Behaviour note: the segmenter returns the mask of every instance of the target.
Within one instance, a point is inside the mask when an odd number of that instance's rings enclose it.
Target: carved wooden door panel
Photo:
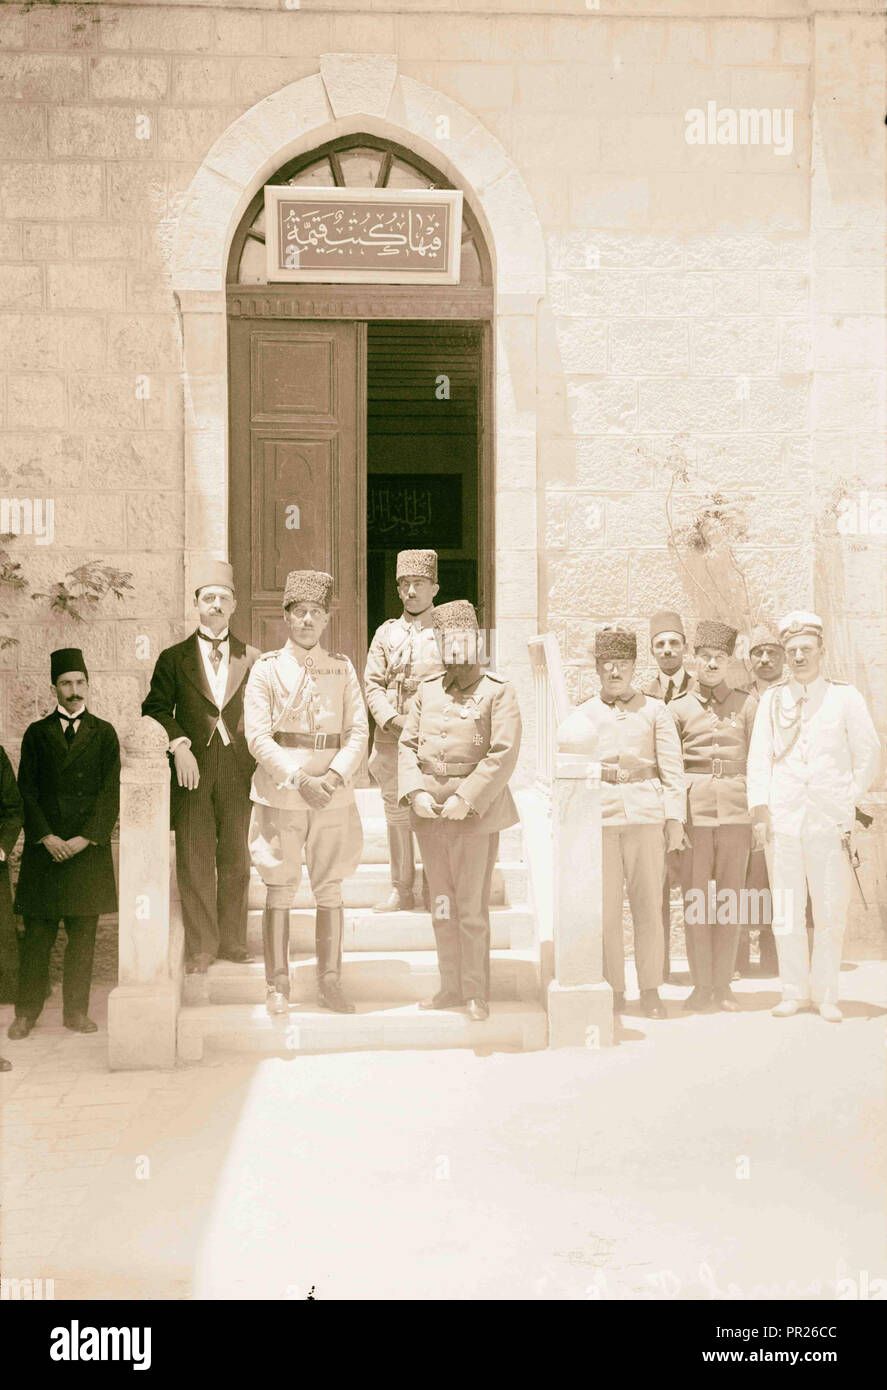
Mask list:
[[[281,645],[286,636],[281,607],[285,578],[291,569],[325,569],[336,579],[332,615],[323,643],[329,650],[345,652],[362,674],[366,648],[365,587],[365,323],[236,319],[230,321],[230,550],[238,593],[240,632],[263,651]]]

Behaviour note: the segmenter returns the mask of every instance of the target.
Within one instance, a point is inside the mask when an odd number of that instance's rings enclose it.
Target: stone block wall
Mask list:
[[[526,515],[499,508],[498,562],[516,596],[538,556],[539,629],[558,633],[574,699],[594,689],[587,645],[595,622],[615,617],[642,627],[653,607],[678,605],[692,622],[705,600],[669,550],[664,501],[676,466],[689,472],[674,496],[677,521],[692,521],[709,486],[744,508],[750,529],[739,553],[751,591],[773,611],[817,602],[826,611],[836,673],[858,681],[887,729],[886,537],[835,535],[828,508],[839,488],[884,490],[884,19],[868,1],[818,14],[813,0],[691,0],[677,19],[663,0],[590,6],[579,0],[366,0],[216,0],[210,3],[0,5],[0,493],[6,497],[55,499],[55,540],[48,546],[22,535],[9,546],[37,590],[92,557],[131,571],[136,591],[120,604],[108,599],[87,625],[60,622],[29,597],[0,591],[1,630],[20,641],[0,654],[3,740],[14,754],[24,725],[46,707],[48,648],[80,641],[94,670],[94,707],[124,729],[133,723],[157,650],[183,633],[190,615],[183,587],[184,536],[218,532],[218,495],[186,493],[183,439],[196,407],[183,371],[180,318],[171,287],[172,241],[188,188],[214,141],[250,106],[289,83],[318,72],[322,53],[396,54],[398,71],[458,102],[498,139],[530,189],[545,236],[548,288],[536,314],[536,363],[508,363],[516,418],[532,391],[537,441],[497,462],[502,494],[537,479],[538,533],[524,536]],[[686,111],[729,108],[793,112],[791,152],[759,144],[687,144]],[[210,335],[200,372],[218,372],[219,341]]]

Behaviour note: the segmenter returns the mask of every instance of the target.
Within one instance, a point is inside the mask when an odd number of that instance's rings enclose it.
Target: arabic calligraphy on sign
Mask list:
[[[383,474],[369,473],[368,477],[367,502],[367,543],[369,548],[390,550],[406,548],[413,544],[432,544],[444,548],[459,548],[462,543],[462,506],[461,477],[457,474]]]
[[[370,281],[457,283],[461,226],[461,194],[454,190],[374,191],[267,186],[265,192],[270,234],[268,241],[269,278],[333,280],[338,279],[364,279]]]

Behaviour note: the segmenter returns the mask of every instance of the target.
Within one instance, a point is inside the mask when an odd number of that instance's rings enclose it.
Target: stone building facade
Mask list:
[[[31,589],[0,588],[3,633],[18,640],[2,652],[2,740],[15,758],[24,726],[47,708],[48,648],[78,641],[93,671],[94,707],[124,730],[135,721],[156,653],[190,622],[187,576],[196,557],[228,554],[226,256],[240,217],[275,168],[344,132],[386,136],[440,169],[464,195],[484,233],[493,267],[495,399],[490,422],[495,510],[494,603],[500,667],[516,681],[530,727],[533,701],[525,639],[542,630],[557,633],[575,699],[593,690],[588,647],[595,622],[616,617],[639,627],[656,606],[712,611],[697,564],[669,548],[668,498],[674,529],[697,526],[714,493],[748,523],[734,534],[734,554],[756,611],[815,605],[826,617],[833,673],[855,680],[887,733],[887,536],[857,519],[853,535],[833,524],[843,503],[884,493],[885,345],[884,17],[873,0],[688,0],[679,19],[664,0],[396,0],[220,0],[165,3],[4,4],[0,9],[0,463],[5,498],[54,499],[53,543],[22,534],[8,544]],[[83,625],[56,617],[31,596],[94,558],[132,572],[132,594],[104,600]],[[705,142],[688,142],[694,111],[700,113]]]

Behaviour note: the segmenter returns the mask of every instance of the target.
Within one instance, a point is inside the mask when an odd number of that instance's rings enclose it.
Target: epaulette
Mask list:
[[[834,678],[826,678],[827,683],[833,684],[841,686],[847,686],[851,684],[848,680],[842,680]]]
[[[275,650],[266,652],[259,655],[255,660],[259,661],[267,660],[280,654],[281,649],[275,649]]]
[[[332,659],[339,660],[345,662],[350,660],[346,654],[337,652],[328,652],[327,655]]]
[[[482,674],[495,682],[503,684],[506,683],[506,678],[490,670],[486,670]]]
[[[421,684],[436,680],[442,679],[445,672],[438,672],[437,674],[433,673],[421,678],[419,683]]]

